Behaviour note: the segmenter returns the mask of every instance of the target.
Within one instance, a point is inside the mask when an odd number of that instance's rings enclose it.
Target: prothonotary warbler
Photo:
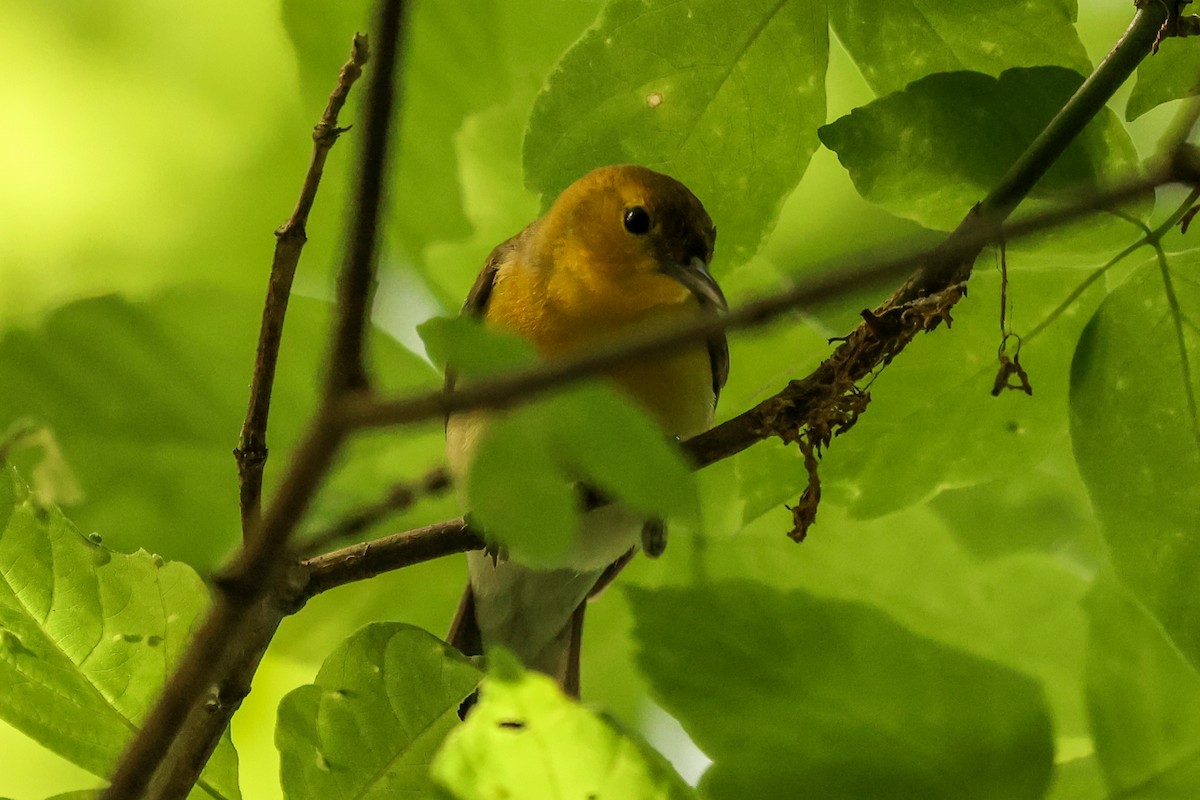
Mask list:
[[[610,166],[594,170],[565,189],[545,215],[493,250],[468,296],[462,313],[481,318],[489,325],[525,337],[545,360],[569,358],[640,326],[726,310],[725,296],[708,271],[717,231],[700,201],[679,181],[640,166]],[[463,652],[476,655],[497,644],[510,649],[528,666],[554,677],[568,692],[578,695],[581,633],[585,603],[599,582],[607,583],[638,545],[645,521],[618,506],[605,506],[586,513],[577,545],[552,569],[534,569],[501,555],[480,551],[468,553],[469,584],[448,639]],[[728,374],[728,348],[724,335],[669,354],[630,362],[608,373],[616,388],[641,406],[662,426],[665,435],[686,438],[705,431],[712,423],[716,401]],[[492,416],[478,412],[452,416],[447,423],[447,454],[452,472],[461,485],[474,451]]]

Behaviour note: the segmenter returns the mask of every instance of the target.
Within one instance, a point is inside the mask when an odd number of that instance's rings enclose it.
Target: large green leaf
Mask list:
[[[639,662],[662,702],[715,762],[701,784],[710,798],[793,797],[1040,798],[1050,781],[1052,762],[1051,728],[1038,685],[1006,668],[912,634],[875,609],[855,603],[825,600],[797,591],[783,593],[746,581],[729,581],[684,589],[630,590],[638,618]]]
[[[908,83],[934,73],[967,70],[996,75],[1008,68],[1059,65],[1087,74],[1092,69],[1073,23],[1077,15],[1076,0],[880,0],[847,0],[829,4],[830,23],[839,38],[876,94],[885,94],[905,87]]]
[[[570,797],[633,800],[687,800],[696,796],[664,759],[636,737],[566,697],[550,678],[521,670],[507,653],[490,654],[493,666],[481,690],[480,699],[462,726],[450,734],[431,767],[436,780],[458,800],[489,800],[493,798],[518,797],[528,800],[560,800]]]
[[[292,691],[280,704],[276,741],[281,754],[283,790],[291,800],[338,798],[392,798],[400,795],[426,797],[436,794],[427,771],[431,760],[447,733],[459,723],[458,707],[477,685],[482,673],[453,648],[424,631],[397,623],[374,623],[361,630],[329,654],[314,683]]]
[[[800,546],[786,537],[791,515],[783,509],[766,516],[734,537],[710,537],[705,543],[701,563],[705,579],[723,581],[754,579],[783,591],[799,590],[829,599],[868,605],[883,612],[915,634],[1024,673],[1040,682],[1053,715],[1056,737],[1087,737],[1088,726],[1079,685],[1084,660],[1085,620],[1079,603],[1088,586],[1076,567],[1044,554],[1024,552],[983,562],[966,552],[959,542],[962,536],[927,508],[917,507],[867,522],[851,519],[832,503],[823,508],[820,523]],[[724,620],[695,623],[716,640],[723,635]],[[689,565],[671,561],[672,551],[662,560],[684,572]]]
[[[6,525],[0,533],[0,717],[49,748],[98,776],[106,777],[165,682],[206,605],[207,592],[198,576],[185,564],[163,560],[142,550],[129,556],[107,549],[96,534],[84,538],[58,509],[40,507],[10,467],[0,474],[0,481],[16,487]],[[236,752],[225,734],[192,797],[239,799]]]
[[[997,78],[974,72],[954,72],[931,75],[909,85],[906,89],[879,99],[820,129],[821,142],[836,152],[863,197],[897,215],[936,229],[952,229],[997,183],[1083,81],[1082,75],[1063,67],[1009,68]],[[1065,191],[1128,176],[1138,168],[1138,155],[1127,132],[1114,114],[1105,108],[1072,143],[1029,194],[1032,199],[1060,197]]]
[[[1137,73],[1137,82],[1129,96],[1126,107],[1126,119],[1132,121],[1161,104],[1200,93],[1200,48],[1195,40],[1167,37],[1161,42],[1159,51],[1143,60],[1139,65]]]
[[[1200,674],[1170,641],[1154,618],[1110,577],[1101,577],[1088,599],[1090,638],[1088,651],[1087,690],[1097,753],[1111,796],[1136,800],[1183,800],[1194,797],[1200,781]]]
[[[646,517],[696,519],[699,509],[695,480],[680,450],[646,414],[606,386],[594,385],[559,393],[546,401],[517,410],[492,422],[475,452],[466,486],[469,505],[488,535],[504,543],[518,559],[531,564],[555,565],[575,538],[579,525],[577,483],[583,479],[609,497]]]
[[[1200,347],[1193,321],[1200,310],[1200,286],[1193,275],[1200,264],[1200,250],[1172,255],[1169,268],[1152,261],[1141,266],[1098,308],[1083,335],[1071,371],[1071,430],[1075,453],[1101,523],[1118,574],[1159,619],[1181,650],[1196,664],[1200,664],[1200,597],[1197,569],[1200,559],[1200,428],[1194,399],[1199,384],[1194,370]]]
[[[632,0],[612,0],[595,26],[565,55],[535,104],[523,148],[527,182],[548,200],[591,169],[604,164],[634,162],[667,173],[684,182],[702,199],[721,232],[718,257],[740,263],[750,256],[774,222],[783,200],[800,180],[817,145],[813,130],[825,119],[824,77],[829,52],[825,0],[757,0],[736,4],[714,0],[687,3]]]
[[[231,454],[244,415],[262,302],[255,294],[193,289],[189,292],[169,292],[141,304],[110,296],[73,303],[56,311],[38,331],[12,330],[0,342],[0,429],[19,418],[31,418],[50,425],[81,485],[86,500],[72,511],[81,527],[100,531],[122,548],[145,547],[207,567],[239,538],[236,472]],[[290,306],[271,409],[268,493],[317,398],[328,333],[328,304],[294,297]],[[343,467],[355,476],[342,484],[346,490],[329,501],[336,507],[377,497],[389,482],[419,474],[440,459],[440,437],[436,432],[414,441],[392,434],[360,446],[358,460]],[[433,388],[439,379],[429,365],[388,338],[376,336],[370,357],[385,387]]]

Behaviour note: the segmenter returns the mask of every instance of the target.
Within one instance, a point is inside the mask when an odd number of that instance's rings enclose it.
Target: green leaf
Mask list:
[[[38,742],[98,776],[107,777],[123,749],[156,698],[206,605],[207,592],[200,578],[185,563],[167,562],[142,550],[130,556],[114,552],[102,545],[97,534],[84,538],[57,508],[38,506],[11,467],[0,476],[0,481],[16,486],[16,503],[0,536],[0,716]],[[236,754],[226,733],[191,797],[239,799]]]
[[[1137,81],[1127,101],[1125,117],[1128,122],[1136,119],[1157,106],[1170,101],[1200,94],[1200,51],[1195,40],[1171,37],[1166,37],[1161,41],[1158,52],[1144,59],[1139,65],[1137,72]]]
[[[398,192],[390,219],[402,247],[414,257],[433,241],[460,239],[471,234],[472,222],[463,209],[470,187],[462,184],[456,134],[470,116],[498,105],[519,107],[525,117],[531,98],[555,60],[594,18],[600,3],[580,1],[556,4],[551,14],[540,4],[510,0],[477,0],[471,3],[414,3],[404,53],[402,106],[398,111],[398,142],[392,169],[393,185],[420,187],[420,193]],[[283,5],[283,21],[297,54],[306,106],[315,115],[323,107],[356,31],[372,31],[375,4],[364,0],[331,4],[314,0],[287,0]],[[344,120],[356,121],[355,108],[365,93],[362,85],[354,89]],[[328,237],[335,240],[342,215],[330,215]],[[332,188],[340,206],[345,202],[344,180]],[[532,14],[538,16],[537,36],[528,35],[527,25]],[[519,149],[513,147],[508,156],[516,163]]]
[[[460,317],[435,317],[419,325],[417,329],[431,360],[443,370],[450,368],[463,377],[481,377],[510,371],[536,363],[537,357],[530,342],[517,336],[487,326],[476,318]]]
[[[84,529],[101,531],[117,547],[129,549],[144,546],[202,567],[212,566],[240,538],[236,470],[231,454],[244,416],[261,312],[262,295],[191,288],[137,303],[113,296],[83,300],[58,309],[36,330],[10,329],[0,342],[0,429],[16,419],[32,418],[50,426],[84,492],[84,501],[71,511]],[[295,296],[290,303],[271,408],[267,497],[315,405],[329,333],[329,305]],[[440,379],[426,362],[379,334],[372,339],[371,361],[386,388],[436,388]],[[406,472],[375,473],[376,460],[360,457],[342,467],[354,476],[339,502],[373,500]],[[394,435],[373,440],[375,454],[405,451],[410,441]],[[437,438],[407,453],[428,453],[426,460],[409,473],[423,471],[441,459]]]
[[[1196,567],[1200,559],[1200,430],[1194,399],[1199,385],[1194,369],[1200,358],[1199,342],[1193,321],[1200,312],[1200,288],[1193,277],[1200,266],[1200,250],[1170,255],[1170,269],[1152,261],[1139,267],[1095,312],[1081,339],[1071,370],[1071,432],[1076,457],[1091,496],[1118,575],[1155,615],[1193,664],[1200,664],[1200,596],[1196,591]]]
[[[747,581],[729,581],[688,589],[629,590],[638,617],[639,662],[663,704],[715,763],[701,782],[708,798],[795,797],[1041,798],[1051,778],[1052,750],[1050,723],[1038,685],[1020,674],[912,634],[877,610],[855,603],[824,600],[799,591],[783,593]]]
[[[825,118],[825,73],[828,56],[828,33],[824,0],[755,0],[734,5],[717,0],[682,3],[664,1],[615,0],[607,5],[600,19],[562,59],[533,108],[523,149],[527,183],[549,200],[591,169],[605,164],[634,162],[669,174],[685,183],[704,203],[721,232],[718,257],[738,263],[748,258],[774,223],[783,200],[799,182],[817,145],[813,131]]]
[[[631,733],[567,698],[551,679],[533,672],[523,672],[512,657],[500,651],[489,654],[494,666],[480,692],[480,699],[463,725],[448,736],[431,769],[436,781],[458,800],[485,800],[491,798],[518,797],[530,800],[557,800],[568,797],[638,800],[686,800],[697,797],[665,760]]]
[[[422,273],[428,284],[446,298],[448,307],[458,308],[479,271],[494,248],[514,235],[539,216],[539,204],[536,195],[525,186],[520,152],[534,90],[530,90],[527,104],[511,103],[480,112],[467,118],[455,138],[463,196],[464,212],[472,224],[472,235],[462,240],[437,242],[427,247],[422,260]]]
[[[820,129],[820,140],[837,154],[861,195],[892,213],[936,229],[949,230],[956,226],[969,209],[989,192],[1084,80],[1077,72],[1059,67],[1011,68],[995,78],[970,71],[929,75],[900,91],[877,100]],[[1032,199],[1061,197],[1065,191],[1129,176],[1138,169],[1138,154],[1121,122],[1106,108],[1078,136],[1029,194]]]
[[[1014,307],[1009,320],[1015,332],[1024,336],[1020,357],[1035,390],[1032,397],[1009,390],[994,398],[991,394],[998,368],[1000,277],[990,254],[979,259],[968,296],[954,307],[952,329],[940,328],[916,340],[871,385],[872,402],[853,430],[835,441],[820,465],[827,499],[847,504],[855,515],[868,518],[926,500],[945,489],[971,486],[1030,470],[1056,449],[1066,446],[1069,363],[1087,316],[1103,297],[1099,282],[1075,301],[1070,310],[1032,338],[1027,334],[1049,316],[1088,275],[1076,269],[1026,267],[1010,255],[1008,296]],[[790,471],[794,477],[803,465],[798,463]]]
[[[698,519],[699,504],[694,477],[680,450],[644,412],[605,386],[595,385],[567,391],[489,422],[473,459],[467,481],[468,504],[488,535],[505,544],[523,563],[556,565],[573,542],[579,528],[577,483],[583,480],[642,517]]]
[[[995,75],[1011,67],[1064,66],[1088,75],[1092,69],[1073,23],[1077,16],[1076,0],[991,0],[985,3],[963,0],[849,0],[829,4],[830,24],[873,90],[880,95],[904,88],[908,83],[934,73],[966,70]]]
[[[1056,763],[1054,784],[1047,795],[1047,800],[1109,800],[1098,764],[1094,756],[1090,755]]]
[[[1111,577],[1101,577],[1087,601],[1090,634],[1086,688],[1098,756],[1111,796],[1141,800],[1182,799],[1193,797],[1200,782],[1200,675],[1168,638],[1153,617]]]
[[[449,731],[459,724],[458,707],[477,685],[482,673],[456,650],[424,631],[401,623],[376,623],[366,626],[332,652],[321,667],[315,682],[290,692],[280,704],[276,740],[281,756],[283,790],[291,800],[338,798],[391,798],[402,794],[425,797],[435,794],[427,769],[431,759]]]
[[[703,552],[702,568],[707,580],[757,580],[783,591],[800,590],[826,599],[871,605],[917,635],[1022,672],[1040,682],[1053,715],[1055,733],[1058,737],[1084,737],[1089,731],[1079,684],[1084,662],[1085,622],[1080,603],[1087,587],[1078,566],[1045,554],[1025,552],[982,562],[963,549],[961,532],[950,527],[927,507],[918,507],[867,522],[852,519],[831,503],[823,508],[820,526],[799,546],[785,536],[791,516],[782,508],[732,537],[709,537]],[[718,620],[707,633],[716,639],[723,635],[723,622]]]
[[[549,420],[552,413],[543,403],[533,407],[521,409],[506,418],[492,423],[475,451],[466,483],[466,491],[472,519],[480,524],[489,539],[504,544],[516,559],[524,563],[552,565],[564,555],[575,540],[579,529],[579,497],[574,489],[575,477],[565,473],[555,455]]]

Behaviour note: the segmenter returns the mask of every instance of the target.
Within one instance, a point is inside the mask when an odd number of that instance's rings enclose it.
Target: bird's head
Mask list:
[[[692,294],[702,303],[724,311],[726,302],[721,290],[708,271],[716,235],[715,227],[700,201],[683,184],[667,176],[639,166],[622,165],[598,168],[574,183],[561,194],[539,225],[537,237],[542,243],[552,243],[553,257],[547,266],[559,273],[556,278],[590,295],[587,302],[595,305],[597,300],[635,312],[645,308],[682,302]]]

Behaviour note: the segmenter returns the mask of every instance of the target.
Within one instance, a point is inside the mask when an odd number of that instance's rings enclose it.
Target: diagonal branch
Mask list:
[[[1056,210],[1044,212],[1012,224],[963,237],[954,245],[833,271],[837,278],[813,279],[788,292],[734,312],[730,315],[737,324],[748,327],[760,314],[764,320],[781,312],[853,291],[877,280],[882,275],[908,275],[913,268],[936,256],[951,256],[1059,226],[1114,204],[1127,201],[1161,185],[1174,182],[1200,183],[1200,161],[1180,160],[1151,174]],[[409,405],[364,402],[353,414],[371,424],[390,424],[396,410],[411,414],[425,413],[425,408],[502,407],[549,388],[599,374],[612,364],[654,349],[705,338],[730,318],[680,328],[669,338],[655,337],[651,342],[615,345],[613,350],[569,362],[547,364],[468,386],[485,388],[460,400],[453,399],[460,393],[423,395]],[[301,566],[313,570],[297,584],[297,603],[330,589],[443,555],[484,547],[484,542],[460,517],[343,548],[305,560]],[[696,470],[736,454],[758,442],[795,428],[788,418],[803,418],[825,402],[832,377],[838,367],[837,352],[808,376],[791,382],[781,393],[682,444]]]
[[[195,719],[206,693],[222,690],[233,676],[248,679],[275,628],[256,618],[273,616],[270,601],[290,572],[289,543],[293,533],[349,431],[342,408],[345,395],[365,385],[362,363],[362,343],[375,257],[377,224],[381,209],[396,67],[407,15],[407,4],[399,0],[381,0],[377,24],[376,67],[368,88],[367,120],[353,211],[355,227],[341,275],[327,395],[293,457],[276,497],[219,579],[213,605],[142,726],[121,757],[103,800],[139,800],[188,721]],[[184,798],[196,778],[186,774],[203,766],[178,759],[155,779],[155,798]],[[210,750],[229,719],[213,712],[209,718],[224,717],[210,742],[189,735]],[[270,630],[264,641],[253,635],[256,628]]]
[[[373,75],[353,234],[339,286],[338,312],[326,399],[290,465],[277,496],[221,579],[212,609],[137,737],[123,756],[105,800],[138,799],[175,740],[212,743],[224,729],[281,618],[318,591],[441,555],[479,547],[480,542],[459,519],[338,551],[297,564],[288,557],[290,537],[346,436],[356,427],[426,420],[453,410],[503,406],[558,385],[600,373],[619,361],[702,339],[721,327],[748,327],[845,288],[846,277],[826,277],[736,310],[729,318],[663,332],[575,362],[550,365],[472,385],[453,394],[437,393],[407,400],[379,402],[362,392],[368,385],[363,353],[385,161],[393,68],[405,11],[400,0],[382,0],[378,72]],[[935,327],[958,298],[976,255],[990,241],[1052,226],[1172,180],[1197,180],[1197,157],[1190,149],[1178,149],[1154,175],[1002,231],[999,224],[1150,49],[1139,50],[1149,31],[1158,32],[1169,17],[1166,3],[1145,1],[1121,43],[1128,55],[1111,55],[1061,113],[1058,133],[1041,136],[1014,170],[1024,176],[1010,186],[1007,197],[991,195],[938,250],[876,261],[857,273],[865,279],[907,275],[918,264],[922,269],[866,319],[810,377],[792,383],[775,397],[687,444],[698,466],[725,458],[771,435],[797,438],[818,411],[829,411],[864,376],[890,362],[919,331]],[[156,797],[183,797],[203,762],[203,756],[191,764],[180,758],[156,785]],[[217,696],[211,714],[201,700],[211,688]]]
[[[889,363],[919,331],[927,330],[947,319],[976,258],[986,245],[1052,227],[1135,198],[1167,182],[1196,182],[1200,177],[1195,151],[1184,143],[1200,110],[1200,102],[1183,109],[1171,150],[1146,177],[1094,193],[1070,205],[1002,227],[1002,223],[1148,54],[1168,17],[1168,6],[1154,1],[1139,8],[1133,22],[1111,52],[993,190],[940,246],[908,255],[873,260],[852,270],[829,269],[785,292],[737,308],[724,318],[705,320],[628,339],[575,360],[547,364],[477,382],[451,393],[441,392],[385,402],[362,397],[349,406],[353,426],[404,424],[470,409],[506,407],[541,392],[602,373],[623,360],[671,350],[683,344],[703,340],[718,330],[751,327],[800,307],[828,299],[854,287],[889,278],[911,277],[875,311],[864,312],[864,320],[812,374],[792,382],[775,396],[683,444],[694,464],[699,468],[731,456],[773,435],[794,442],[815,417],[830,415],[862,379]],[[407,543],[408,531],[372,543],[342,565],[332,559],[323,563],[323,588],[354,580],[350,569],[367,576],[407,565],[389,550]],[[462,528],[447,520],[441,529],[460,535]],[[361,562],[377,558],[388,567],[366,568]]]
[[[303,247],[307,241],[306,224],[313,205],[329,152],[346,128],[338,127],[338,116],[369,57],[367,37],[357,33],[353,40],[350,57],[343,66],[323,114],[313,131],[313,148],[309,166],[295,207],[288,219],[276,231],[276,244],[263,313],[246,415],[234,453],[238,465],[242,528],[244,538],[259,523],[263,473],[268,454],[266,435],[271,397],[290,291]]]

